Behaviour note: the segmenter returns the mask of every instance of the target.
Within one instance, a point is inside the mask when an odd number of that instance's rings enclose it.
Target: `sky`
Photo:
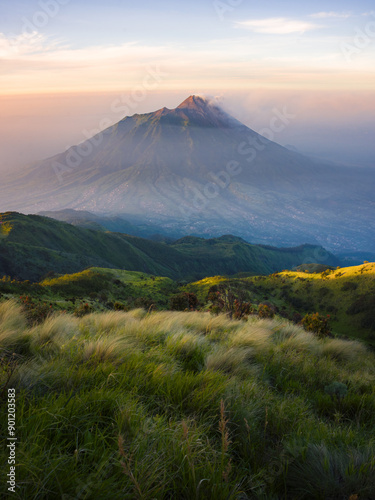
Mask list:
[[[372,138],[375,130],[375,8],[372,1],[269,1],[262,3],[249,0],[192,0],[188,2],[139,0],[135,2],[115,0],[12,0],[0,0],[0,169],[6,170],[51,155],[85,139],[86,133],[116,122],[126,115],[151,111],[163,106],[175,107],[191,93],[219,96],[223,106],[237,118],[258,131],[267,126],[275,110],[287,108],[295,117],[275,141],[318,155],[352,164],[371,165],[375,156]]]

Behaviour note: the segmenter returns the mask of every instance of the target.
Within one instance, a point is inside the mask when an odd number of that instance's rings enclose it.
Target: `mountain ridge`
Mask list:
[[[209,240],[190,238],[169,244],[152,241],[120,233],[113,233],[81,228],[46,217],[9,212],[0,214],[0,274],[6,275],[23,280],[39,281],[49,270],[61,274],[77,272],[91,266],[125,269],[129,271],[138,271],[177,279],[192,280],[202,278],[210,274],[235,274],[239,272],[248,272],[256,274],[266,274],[312,261],[319,261],[329,265],[337,265],[337,259],[321,247],[303,246],[299,248],[283,249],[266,249],[226,236]]]
[[[327,165],[287,149],[263,137],[223,111],[215,101],[191,96],[174,109],[162,108],[154,112],[124,118],[116,124],[79,145],[71,147],[65,152],[36,164],[23,175],[0,188],[0,210],[13,210],[31,213],[69,208],[125,217],[137,217],[154,225],[160,225],[180,234],[192,233],[212,236],[230,232],[257,243],[290,246],[306,242],[323,245],[333,251],[341,249],[370,250],[375,232],[375,219],[371,211],[375,186],[375,173],[368,171]]]

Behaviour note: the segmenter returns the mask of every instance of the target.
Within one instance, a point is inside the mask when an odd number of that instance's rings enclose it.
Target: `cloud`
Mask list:
[[[315,13],[310,15],[311,18],[321,19],[332,18],[348,18],[352,17],[352,14],[348,12],[336,12],[332,11],[326,12],[322,11],[322,12]]]
[[[337,36],[304,36],[304,44],[296,44],[293,36],[265,36],[258,40],[247,33],[237,38],[201,43],[170,45],[143,44],[134,40],[117,45],[103,45],[76,47],[63,45],[67,43],[36,34],[17,36],[10,40],[0,33],[0,95],[58,92],[103,91],[107,92],[129,90],[141,88],[148,74],[157,74],[157,88],[186,89],[214,92],[227,88],[253,88],[263,86],[293,88],[303,87],[346,88],[369,88],[374,86],[375,72],[372,65],[373,51],[369,49],[350,66],[337,48]],[[299,32],[307,27],[298,25]],[[288,25],[283,23],[283,33]]]
[[[273,34],[283,34],[302,33],[319,28],[320,26],[313,23],[304,21],[285,18],[267,18],[265,19],[252,20],[237,22],[236,24],[240,27],[246,28],[258,33]]]
[[[27,56],[49,52],[65,48],[59,40],[52,40],[35,30],[34,32],[8,36],[0,32],[0,57],[6,60],[13,59],[18,59]]]

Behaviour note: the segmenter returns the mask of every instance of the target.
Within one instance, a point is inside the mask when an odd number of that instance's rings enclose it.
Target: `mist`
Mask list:
[[[282,145],[291,147],[300,152],[334,162],[361,167],[375,167],[375,92],[354,92],[265,90],[240,91],[224,91],[219,93],[218,100],[225,110],[254,130],[260,133],[269,127],[276,112],[286,112],[289,117],[287,126],[274,134],[274,140]],[[82,142],[99,131],[117,122],[127,115],[150,112],[165,106],[171,108],[175,107],[191,94],[218,95],[203,89],[191,89],[185,92],[177,91],[154,92],[144,96],[133,96],[131,92],[115,93],[56,94],[0,97],[0,172],[5,173],[21,169],[34,162],[62,152],[71,146]]]
[[[375,135],[375,93],[357,92],[309,91],[272,91],[266,90],[234,95],[230,95],[224,100],[226,108],[231,111],[241,121],[254,130],[261,133],[263,128],[269,128],[276,111],[281,112],[286,111],[288,116],[292,114],[283,130],[275,133],[275,141],[284,146],[291,146],[302,153],[336,163],[354,166],[375,167],[375,144],[373,139]]]

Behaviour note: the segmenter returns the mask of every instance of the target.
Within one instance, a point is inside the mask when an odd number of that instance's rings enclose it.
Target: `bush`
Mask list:
[[[136,308],[149,309],[153,307],[154,306],[154,302],[152,299],[145,297],[139,297],[135,299],[132,305],[132,307]]]
[[[328,394],[331,398],[333,400],[341,401],[347,394],[348,390],[347,386],[345,384],[338,382],[335,381],[329,385],[324,388],[325,393]]]
[[[324,279],[331,274],[332,274],[333,270],[332,268],[329,268],[324,271],[320,273],[322,278]]]
[[[127,311],[128,309],[129,308],[125,305],[121,303],[116,301],[113,305],[113,309],[119,311],[117,310]]]
[[[27,320],[30,325],[38,324],[44,321],[50,314],[52,309],[52,305],[40,302],[34,302],[32,298],[28,296],[21,296],[20,299],[23,309],[26,315]]]
[[[306,309],[308,306],[308,304],[302,299],[298,297],[290,297],[289,301],[292,306],[296,309]]]
[[[244,319],[248,317],[248,315],[252,313],[252,304],[249,302],[245,302],[242,293],[240,292],[238,297],[235,296],[230,287],[229,286],[227,290],[223,287],[219,287],[218,291],[209,293],[208,299],[213,303],[210,309],[213,314],[225,313],[232,319]]]
[[[357,289],[358,288],[358,284],[354,282],[350,281],[346,281],[348,282],[344,282],[342,286],[341,291],[352,291]]]
[[[190,310],[196,310],[199,304],[198,299],[195,293],[186,292],[182,292],[171,297],[169,306],[171,310],[179,311]]]
[[[297,312],[293,312],[292,317],[292,319],[293,323],[297,324],[301,323],[301,322],[303,318],[301,314]]]
[[[375,296],[373,295],[365,296],[367,295],[361,295],[360,297],[355,300],[354,301],[349,307],[346,312],[350,315],[354,315],[363,312],[371,312],[375,310]]]
[[[258,316],[261,318],[273,318],[275,315],[275,308],[267,304],[259,304],[258,309]]]
[[[75,309],[74,314],[76,317],[80,317],[84,316],[93,312],[93,308],[87,303],[81,303],[79,307]]]
[[[319,337],[326,337],[331,335],[331,328],[329,322],[330,317],[328,314],[326,317],[322,316],[317,312],[313,314],[308,314],[302,319],[301,323],[305,330],[315,333]]]

